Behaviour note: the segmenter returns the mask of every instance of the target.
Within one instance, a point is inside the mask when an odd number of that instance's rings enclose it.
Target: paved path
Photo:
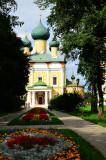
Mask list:
[[[0,129],[14,129],[21,128],[19,129],[26,128],[45,128],[45,129],[49,128],[66,129],[70,129],[74,131],[79,135],[81,136],[92,144],[96,148],[101,151],[101,152],[106,158],[106,128],[102,127],[92,123],[71,115],[57,111],[52,111],[53,115],[54,113],[58,118],[64,122],[64,125],[39,125],[21,126],[6,126],[7,123],[14,118],[25,112],[29,110],[28,108],[26,109],[21,111],[17,113],[12,113],[6,116],[0,117]]]

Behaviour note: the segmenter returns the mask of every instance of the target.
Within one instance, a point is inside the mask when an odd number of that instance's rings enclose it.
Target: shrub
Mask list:
[[[52,104],[54,104],[56,108],[61,110],[65,110],[69,112],[77,110],[77,105],[82,102],[84,101],[83,97],[77,93],[75,92],[67,94],[66,93],[62,95],[55,97],[50,100],[50,104],[54,105]]]
[[[2,101],[0,105],[0,113],[7,112],[12,112],[17,111],[22,107],[20,106],[24,105],[24,101],[19,97],[18,96],[16,97],[15,95],[11,95],[5,94],[5,98],[3,95],[2,100]],[[3,105],[4,102],[4,107]]]

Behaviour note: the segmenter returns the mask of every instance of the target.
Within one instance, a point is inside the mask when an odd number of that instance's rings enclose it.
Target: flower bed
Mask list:
[[[78,154],[77,146],[76,146],[74,142],[71,141],[71,137],[69,138],[68,138],[64,136],[59,132],[52,130],[47,130],[29,129],[25,129],[22,131],[13,131],[9,133],[6,134],[6,132],[0,139],[0,159],[4,159],[8,160],[11,159],[15,160],[19,160],[23,159],[28,160],[28,159],[35,160],[35,156],[36,158],[36,160],[59,160],[80,160],[80,154]]]
[[[56,125],[60,124],[60,125],[64,124],[61,120],[57,118],[54,114],[50,112],[45,109],[36,107],[36,108],[31,109],[31,110],[26,113],[23,114],[18,117],[17,117],[9,122],[10,123],[6,124],[10,126],[11,125],[50,125],[54,124]]]
[[[47,115],[47,113],[43,108],[37,107],[35,108],[34,108],[29,112],[23,116],[21,118],[22,121],[50,121],[51,119],[49,115],[48,113]]]

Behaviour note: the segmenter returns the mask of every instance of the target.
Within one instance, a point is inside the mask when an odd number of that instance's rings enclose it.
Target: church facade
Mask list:
[[[73,91],[72,87],[68,86],[66,86],[66,70],[65,61],[62,59],[58,58],[58,54],[59,42],[54,38],[49,44],[51,54],[47,54],[46,49],[46,45],[48,38],[49,40],[50,33],[49,35],[49,30],[44,27],[40,18],[40,21],[37,27],[35,27],[31,34],[31,35],[35,42],[35,53],[33,54],[31,54],[32,48],[31,43],[28,39],[27,34],[25,37],[23,41],[24,45],[24,53],[29,55],[30,60],[29,61],[30,65],[29,82],[27,88],[28,93],[27,94],[27,102],[30,103],[30,106],[34,106],[43,105],[48,106],[48,104],[50,100],[52,97],[60,95],[64,93],[64,91],[69,93]],[[80,94],[84,95],[84,88],[80,90],[80,88],[79,87]],[[76,87],[78,91],[78,84]],[[75,91],[75,86],[74,89]]]

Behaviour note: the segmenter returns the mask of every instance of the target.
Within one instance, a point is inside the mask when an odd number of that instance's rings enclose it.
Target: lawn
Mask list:
[[[72,131],[68,129],[57,129],[59,130],[55,129],[56,130],[50,129],[50,131],[53,131],[58,133],[59,132],[65,136],[66,137],[71,139],[71,141],[73,141],[74,146],[78,146],[79,146],[77,150],[78,150],[78,153],[80,153],[80,159],[78,158],[76,159],[81,160],[79,159],[84,160],[105,160],[105,159],[101,153],[97,150],[88,142],[78,135],[73,131]],[[3,137],[7,134],[4,134],[12,131],[10,130],[2,130],[0,131],[1,137]],[[57,154],[58,156],[59,159],[59,153]],[[17,131],[19,130],[18,128]],[[40,155],[40,150],[39,153]],[[74,147],[76,148],[78,147]],[[60,159],[62,159],[61,157]],[[71,158],[69,159],[71,160]],[[72,150],[71,151],[72,153]],[[77,152],[76,153],[77,155]]]
[[[89,106],[87,106],[84,108],[80,108],[80,112],[84,111],[84,116],[78,115],[78,112],[70,112],[69,114],[77,116],[88,121],[92,122],[101,126],[106,127],[106,105],[104,108],[104,118],[98,118],[98,117],[97,113],[92,113],[90,112],[91,108],[90,104]],[[99,106],[98,109],[99,111]]]
[[[65,124],[60,120],[53,114],[45,109],[44,109],[50,116],[52,120],[53,121],[39,121],[41,120],[37,121],[20,121],[20,118],[25,114],[29,112],[31,111],[29,111],[27,112],[14,119],[7,124],[8,125],[48,125],[55,124],[53,125],[60,124],[60,125]]]

